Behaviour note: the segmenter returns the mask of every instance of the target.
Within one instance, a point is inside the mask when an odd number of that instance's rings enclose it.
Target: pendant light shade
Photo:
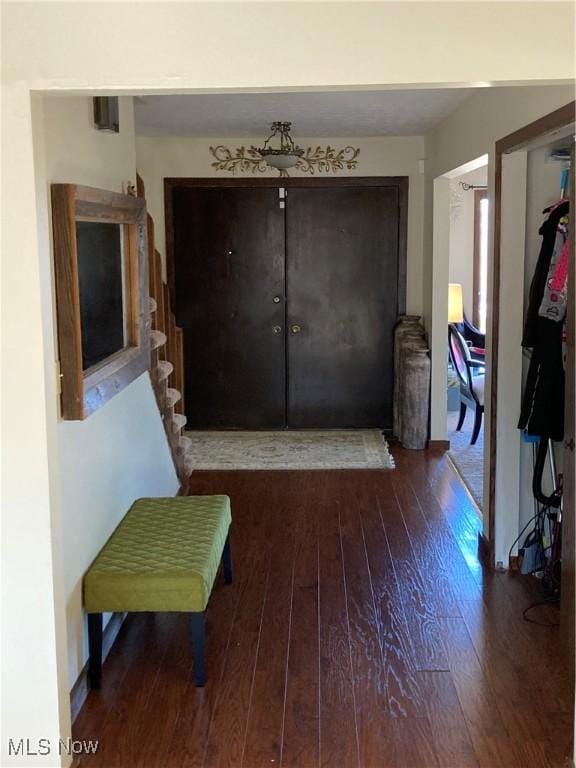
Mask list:
[[[298,162],[299,156],[293,153],[278,154],[268,153],[263,156],[267,164],[268,165],[276,169],[281,170],[287,169],[295,166]]]
[[[268,165],[281,171],[295,166],[300,158],[304,154],[304,150],[294,144],[292,137],[290,136],[291,122],[276,121],[271,124],[271,133],[264,143],[263,147],[258,149],[259,153]]]

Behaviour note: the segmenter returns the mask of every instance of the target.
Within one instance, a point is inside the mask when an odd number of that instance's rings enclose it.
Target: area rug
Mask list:
[[[193,466],[195,470],[298,470],[343,469],[394,469],[394,462],[385,439],[380,431],[376,430],[325,430],[255,432],[233,431],[190,431],[186,433],[193,443],[191,447]]]
[[[447,436],[450,441],[449,457],[478,507],[482,511],[483,501],[484,457],[484,446],[483,442],[484,432],[484,427],[481,428],[476,444],[472,446],[470,443],[473,425],[473,414],[469,411],[461,432],[455,431],[458,419],[458,412],[448,412],[448,432]]]

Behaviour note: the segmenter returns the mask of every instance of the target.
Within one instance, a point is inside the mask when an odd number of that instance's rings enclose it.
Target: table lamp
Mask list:
[[[448,288],[448,324],[460,324],[464,322],[463,310],[462,284],[449,283]]]

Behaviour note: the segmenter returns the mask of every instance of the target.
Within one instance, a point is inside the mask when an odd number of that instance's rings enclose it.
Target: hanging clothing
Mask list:
[[[529,303],[522,342],[522,346],[526,348],[534,348],[537,338],[536,331],[540,306],[542,301],[556,242],[559,224],[562,218],[569,213],[569,202],[565,201],[556,206],[550,213],[547,219],[540,228],[539,232],[542,237],[542,243],[529,294]]]
[[[533,349],[522,404],[519,427],[531,435],[562,441],[564,430],[564,374],[562,341],[565,306],[561,306],[561,296],[551,288],[560,278],[563,268],[563,261],[567,256],[563,231],[559,230],[560,222],[568,213],[570,204],[566,201],[555,207],[541,227],[542,245],[530,289],[529,304],[521,346]]]
[[[556,241],[542,300],[539,310],[539,316],[558,322],[563,322],[566,314],[569,240],[565,229],[559,229],[557,234]]]

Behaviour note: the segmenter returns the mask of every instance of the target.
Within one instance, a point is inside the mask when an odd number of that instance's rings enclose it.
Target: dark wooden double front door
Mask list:
[[[173,182],[171,197],[173,237],[173,283],[177,320],[184,332],[186,414],[190,428],[238,428],[242,429],[391,427],[393,380],[393,327],[398,311],[402,186],[337,186],[280,188],[271,186],[181,186]]]

